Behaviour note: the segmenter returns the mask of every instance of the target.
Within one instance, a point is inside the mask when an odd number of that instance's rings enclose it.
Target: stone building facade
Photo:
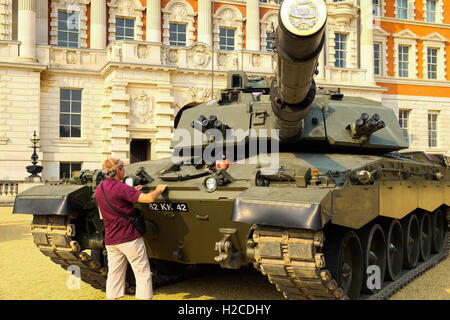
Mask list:
[[[243,70],[252,75],[265,75],[271,78],[276,67],[276,60],[271,50],[271,32],[277,24],[279,1],[264,0],[0,0],[0,180],[22,180],[27,174],[25,167],[30,164],[30,140],[35,130],[40,138],[39,162],[44,168],[42,175],[45,180],[58,180],[65,173],[77,170],[98,168],[108,155],[135,161],[164,158],[171,155],[170,142],[173,130],[173,118],[181,107],[188,105],[197,105],[212,99],[226,85],[226,71]],[[449,116],[450,108],[444,96],[427,95],[425,91],[395,92],[395,86],[402,87],[404,81],[420,82],[423,72],[419,71],[418,78],[405,80],[395,76],[391,38],[438,42],[445,62],[446,34],[412,37],[410,33],[395,34],[384,24],[397,23],[399,19],[389,17],[393,6],[380,4],[382,16],[373,18],[372,0],[327,1],[329,15],[325,48],[320,56],[319,75],[315,78],[318,85],[327,89],[340,88],[344,94],[362,96],[386,103],[396,110],[405,106],[419,111],[411,113],[412,148],[420,149],[424,146],[421,130],[415,135],[416,122],[418,131],[427,120],[421,118],[425,109],[432,105],[439,113],[439,129],[443,129]],[[375,75],[377,59],[374,55],[374,41],[384,45],[383,73]],[[443,20],[432,24],[429,28],[445,28],[450,10],[440,6]],[[439,133],[440,147],[427,150],[448,152],[449,146],[443,131]],[[448,88],[447,73],[443,68],[444,79],[433,81],[432,87]],[[420,56],[423,47],[419,44],[415,48]],[[419,68],[423,60],[417,59]],[[407,20],[407,26],[414,22]]]

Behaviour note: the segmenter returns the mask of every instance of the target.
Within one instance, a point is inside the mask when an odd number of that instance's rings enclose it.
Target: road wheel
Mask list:
[[[420,251],[420,227],[418,219],[415,214],[411,214],[403,219],[401,221],[403,231],[404,255],[404,267],[409,269],[413,269],[417,264],[419,259]]]
[[[388,280],[394,281],[400,276],[403,265],[403,241],[402,228],[400,222],[396,219],[392,219],[383,224],[383,228],[385,233],[386,239],[387,266],[386,270],[385,279]]]
[[[431,248],[433,253],[439,253],[443,250],[446,237],[446,226],[444,223],[444,217],[441,210],[437,209],[431,216],[433,217],[431,218],[432,224],[432,248]]]
[[[421,261],[425,261],[429,259],[431,253],[432,239],[432,224],[430,216],[428,213],[423,213],[420,220],[420,232],[421,238],[420,242],[421,244],[420,253],[420,257]]]
[[[327,238],[324,250],[327,268],[344,292],[344,296],[348,296],[351,299],[358,299],[361,289],[363,274],[363,267],[361,243],[357,234],[353,231],[341,231],[330,234]]]
[[[385,276],[386,264],[386,243],[383,230],[379,224],[371,224],[359,230],[358,234],[361,242],[363,257],[363,273],[362,292],[367,293],[374,293],[378,291],[378,289],[369,289],[367,282],[367,278],[368,273],[372,273],[369,266],[378,266],[380,273],[380,284],[380,290]]]

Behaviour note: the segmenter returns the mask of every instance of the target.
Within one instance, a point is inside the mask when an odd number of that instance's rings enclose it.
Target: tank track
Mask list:
[[[326,264],[322,248],[324,241],[323,231],[314,232],[310,230],[289,229],[273,227],[257,226],[253,234],[253,239],[256,244],[255,251],[255,268],[268,277],[270,283],[275,284],[278,291],[282,293],[285,298],[301,300],[308,299],[348,299],[343,290],[332,277],[330,272],[325,268]],[[387,299],[414,279],[446,258],[448,254],[447,249],[440,253],[432,255],[427,261],[421,263],[412,270],[404,271],[400,277],[394,282],[385,282],[383,288],[377,293],[370,295],[362,295],[359,299],[370,300],[380,300]]]
[[[74,239],[75,235],[75,224],[71,224],[70,217],[50,215],[46,216],[39,216],[35,215],[31,227],[31,231],[35,244],[43,254],[47,256],[54,262],[66,270],[70,266],[78,266],[80,269],[81,280],[89,284],[96,289],[105,291],[108,269],[100,262],[95,260],[87,253],[82,251],[78,242]],[[156,288],[173,283],[182,279],[183,276],[158,275],[158,271],[152,267],[152,279],[153,287]],[[125,290],[127,294],[131,294],[135,293],[134,277],[132,274],[127,274],[126,286]]]
[[[288,299],[348,299],[342,290],[332,278],[330,272],[325,268],[325,258],[321,252],[324,240],[323,231],[315,232],[307,230],[288,229],[258,226],[253,234],[253,239],[258,246],[255,252],[255,268],[261,271],[278,290]],[[108,270],[97,261],[93,260],[89,254],[82,252],[79,243],[74,239],[75,233],[75,226],[68,217],[50,215],[48,216],[35,216],[31,225],[31,232],[36,245],[42,253],[66,270],[70,265],[79,266],[81,279],[96,289],[105,290]],[[384,288],[376,294],[362,296],[361,299],[386,299],[426,271],[447,257],[449,252],[445,251],[434,255],[428,260],[420,264],[414,269],[403,273],[397,281],[384,284]],[[183,277],[160,275],[152,268],[154,288],[179,281]],[[126,293],[132,294],[136,291],[133,281],[126,281]],[[448,246],[446,250],[450,250],[450,238],[447,234]]]

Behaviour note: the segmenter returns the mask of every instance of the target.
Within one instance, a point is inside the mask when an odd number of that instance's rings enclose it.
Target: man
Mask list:
[[[133,270],[136,281],[136,299],[152,299],[153,295],[151,275],[149,262],[144,241],[141,235],[132,224],[123,217],[118,214],[110,207],[105,199],[106,194],[107,199],[111,205],[116,210],[129,218],[134,220],[134,205],[136,202],[147,203],[151,203],[156,199],[164,192],[166,185],[158,185],[155,191],[145,194],[140,191],[143,186],[138,186],[134,188],[122,182],[124,178],[124,162],[117,158],[110,158],[105,160],[102,167],[104,176],[107,177],[102,183],[105,194],[104,194],[100,184],[96,190],[96,198],[101,216],[103,219],[105,227],[105,244],[108,256],[108,273],[106,285],[106,293],[107,299],[117,299],[125,295],[125,280],[128,260]]]

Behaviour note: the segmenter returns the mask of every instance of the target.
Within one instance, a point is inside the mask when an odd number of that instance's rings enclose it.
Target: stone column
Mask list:
[[[18,39],[21,43],[19,50],[20,50],[19,56],[18,60],[25,62],[37,62],[36,55],[36,0],[19,0],[18,13]]]
[[[212,37],[211,20],[212,16],[211,9],[211,0],[199,0],[198,3],[198,42],[202,42],[206,44],[212,48]]]
[[[147,6],[146,27],[146,41],[151,42],[156,42],[161,43],[161,0],[147,0]]]
[[[48,23],[48,0],[37,0],[36,5],[37,24],[36,29],[36,34],[37,44],[42,45],[48,45],[49,43],[49,39],[48,34],[49,36]]]
[[[95,49],[106,49],[106,0],[91,0],[91,33],[90,48]]]
[[[259,7],[259,0],[246,0],[246,50],[260,51],[260,44],[261,38],[260,40]]]
[[[367,69],[366,77],[366,81],[371,84],[374,84],[374,60],[373,37],[373,23],[372,2],[369,0],[361,0],[360,8],[361,20],[360,55],[361,53],[361,69]]]

